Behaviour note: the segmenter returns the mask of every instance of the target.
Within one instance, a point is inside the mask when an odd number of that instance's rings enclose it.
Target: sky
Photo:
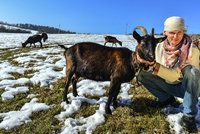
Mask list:
[[[200,7],[199,9],[200,1],[198,0],[191,0],[189,1],[183,0],[121,0],[0,0],[0,21],[11,23],[28,23],[55,27],[79,33],[109,34],[124,34],[131,33],[134,28],[138,25],[142,25],[146,27],[149,32],[153,26],[156,33],[162,33],[165,19],[171,16],[180,16],[184,18],[189,33],[200,33]]]

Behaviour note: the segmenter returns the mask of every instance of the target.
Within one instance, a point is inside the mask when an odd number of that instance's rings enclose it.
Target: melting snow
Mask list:
[[[26,87],[22,86],[22,87],[13,88],[7,87],[4,89],[6,90],[1,96],[3,101],[13,99],[16,94],[21,93],[25,93],[29,91],[28,87]]]
[[[28,83],[36,84],[40,84],[41,87],[46,86],[52,87],[52,83],[60,78],[65,76],[65,60],[63,54],[63,50],[55,44],[65,44],[69,47],[77,42],[88,41],[104,44],[104,35],[90,35],[78,34],[80,35],[72,34],[61,34],[57,35],[49,34],[49,39],[44,44],[45,47],[48,44],[55,47],[47,48],[43,48],[38,50],[34,50],[28,53],[23,53],[14,55],[13,61],[18,62],[20,66],[14,66],[7,61],[0,61],[0,88],[5,91],[1,94],[2,101],[12,100],[16,94],[21,93],[26,93],[30,90],[24,85]],[[75,134],[79,133],[80,131],[84,131],[89,134],[93,132],[97,126],[102,124],[106,121],[105,118],[105,105],[108,97],[104,97],[105,91],[105,87],[109,86],[110,82],[97,82],[89,80],[82,80],[77,83],[77,89],[79,96],[74,98],[71,93],[67,95],[71,103],[67,104],[62,101],[61,106],[64,110],[54,117],[65,123],[64,124],[61,133],[66,134],[68,133]],[[22,124],[30,122],[32,113],[43,110],[48,110],[50,107],[43,103],[37,103],[37,99],[35,98],[30,101],[31,102],[25,104],[19,111],[12,111],[5,113],[0,113],[0,128],[9,129],[22,125]],[[16,48],[21,47],[21,42],[24,42],[31,34],[10,34],[0,33],[0,48]],[[183,129],[179,124],[180,119],[182,116],[182,108],[175,109],[169,107],[162,110],[167,116],[167,120],[170,124],[171,132],[178,134],[184,133]],[[97,108],[95,114],[85,118],[81,117],[77,119],[69,117],[74,113],[79,111],[83,102],[89,103],[91,105],[95,105]],[[119,94],[118,98],[121,104],[126,105],[131,105],[131,99],[133,96],[128,94],[128,90],[133,86],[127,83],[121,84],[121,91]],[[113,35],[123,42],[123,47],[126,47],[134,51],[136,42],[131,35]],[[18,73],[23,75],[25,71],[31,72],[28,74],[29,78],[22,78],[16,79],[11,73]],[[85,95],[99,96],[100,100],[90,99],[86,98]],[[200,127],[200,109],[196,118],[198,127]],[[39,94],[31,94],[26,97],[28,98],[32,98],[37,96]],[[61,68],[61,71],[56,71],[56,68]],[[28,66],[31,62],[33,66]],[[107,44],[110,46],[112,44]]]
[[[0,118],[3,118],[3,120],[0,124],[0,128],[3,128],[7,130],[21,125],[25,123],[27,123],[31,121],[30,117],[34,111],[35,112],[36,112],[49,109],[50,107],[43,103],[37,103],[38,100],[35,98],[30,101],[30,102],[25,104],[19,111],[12,111],[5,113],[0,113]]]

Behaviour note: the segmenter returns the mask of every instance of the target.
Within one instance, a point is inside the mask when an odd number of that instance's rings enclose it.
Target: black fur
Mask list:
[[[35,43],[39,42],[40,43],[40,47],[42,47],[42,38],[44,42],[48,39],[48,37],[46,33],[42,33],[41,35],[37,35],[39,34],[31,36],[23,43],[22,42],[22,47],[26,47],[27,44],[30,44],[30,48],[32,44],[34,44],[34,48],[35,46],[36,48]]]
[[[73,87],[73,96],[77,96],[76,84],[79,78],[81,77],[97,81],[111,81],[110,86],[108,98],[106,105],[105,110],[107,114],[111,114],[110,105],[112,102],[115,109],[117,106],[117,96],[120,92],[121,84],[122,83],[131,81],[135,76],[135,74],[139,69],[139,65],[137,61],[136,62],[136,57],[135,53],[127,48],[118,48],[102,46],[102,45],[90,42],[81,42],[83,43],[78,43],[71,47],[67,48],[62,45],[58,45],[65,49],[64,55],[66,60],[66,76],[64,92],[64,101],[69,103],[67,98],[68,88],[71,80]],[[154,55],[153,48],[148,48],[155,46],[157,41],[153,36],[146,37],[140,36],[137,32],[133,32],[133,36],[137,41],[139,43],[136,50],[140,53],[141,51],[146,56],[150,55]],[[149,49],[151,50],[141,50],[139,49]],[[148,47],[144,47],[149,45],[151,45]]]
[[[64,53],[66,60],[66,76],[64,96],[64,101],[68,102],[67,97],[68,89],[70,81],[71,80],[72,80],[73,88],[73,92],[74,96],[77,96],[76,85],[78,78],[82,77],[85,78],[97,81],[111,81],[110,89],[109,94],[108,101],[106,105],[106,113],[111,114],[110,105],[112,101],[115,108],[117,105],[117,96],[120,90],[121,83],[126,82],[128,82],[134,78],[136,70],[135,69],[137,65],[135,61],[135,56],[133,52],[126,48],[115,48],[102,46],[102,45],[90,42],[84,42],[82,43],[78,43],[73,46],[69,48],[65,48],[66,50]],[[60,45],[63,49],[65,47],[61,45]]]
[[[122,46],[122,42],[117,39],[116,37],[111,36],[107,36],[103,38],[105,38],[105,42],[104,45],[105,47],[106,43],[109,43],[107,42],[112,43],[116,45],[117,42],[120,46]]]

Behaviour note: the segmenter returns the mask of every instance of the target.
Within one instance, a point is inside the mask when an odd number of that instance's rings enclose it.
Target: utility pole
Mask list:
[[[125,31],[126,29],[125,34],[128,34],[128,28],[129,24],[127,22],[126,24],[126,28]]]

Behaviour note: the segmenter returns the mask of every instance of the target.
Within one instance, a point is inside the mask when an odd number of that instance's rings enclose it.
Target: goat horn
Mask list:
[[[144,36],[148,34],[146,28],[142,26],[138,26],[134,29],[138,29],[141,30]]]

